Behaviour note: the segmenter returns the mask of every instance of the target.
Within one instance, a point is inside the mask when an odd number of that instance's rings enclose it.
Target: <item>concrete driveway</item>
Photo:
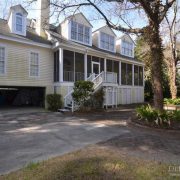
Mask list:
[[[109,139],[115,136],[128,133],[129,130],[122,128],[126,125],[126,121],[129,117],[130,109],[126,114],[122,113],[121,118],[115,114],[91,114],[84,116],[71,116],[63,115],[59,113],[35,112],[31,111],[26,113],[20,110],[18,113],[12,113],[6,112],[0,113],[0,174],[4,174],[18,169],[32,162],[43,160],[79,149],[88,145],[92,144]],[[114,118],[114,121],[110,120]]]

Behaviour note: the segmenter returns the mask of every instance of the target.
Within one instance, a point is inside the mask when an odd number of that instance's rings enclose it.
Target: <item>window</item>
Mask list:
[[[123,40],[122,43],[122,47],[121,52],[123,55],[133,57],[133,43],[131,43],[127,41]]]
[[[5,72],[5,48],[4,47],[0,47],[0,74],[4,74]]]
[[[34,77],[38,77],[39,75],[39,54],[37,53],[31,52],[30,57],[30,76]]]
[[[132,85],[132,65],[131,64],[121,63],[121,84],[124,85]]]
[[[77,40],[75,41],[81,42],[86,44],[90,44],[90,28],[83,25],[79,23],[72,21],[71,22],[71,39],[73,40]]]
[[[137,86],[143,86],[143,67],[135,65],[134,66],[134,85]]]
[[[100,48],[108,50],[113,52],[114,50],[115,45],[114,44],[114,37],[105,33],[102,33],[101,31],[100,40]]]
[[[21,13],[17,13],[16,16],[16,31],[19,32],[23,32],[23,17]]]

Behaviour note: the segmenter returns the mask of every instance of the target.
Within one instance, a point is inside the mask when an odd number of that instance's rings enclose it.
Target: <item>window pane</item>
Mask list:
[[[35,53],[31,52],[30,67],[30,76],[38,76],[39,74],[39,57],[38,53]]]
[[[79,53],[75,53],[75,81],[82,80],[84,80],[84,54]]]
[[[143,67],[139,67],[139,85],[142,86],[143,86]]]
[[[4,74],[5,72],[5,62],[1,61],[0,62],[0,74]]]
[[[89,44],[90,40],[90,28],[89,27],[85,27],[84,40],[85,43]]]
[[[134,66],[134,85],[137,86],[139,85],[139,67],[135,65]]]
[[[132,85],[132,65],[131,64],[127,64],[127,75],[126,73],[127,79],[127,85]]]
[[[127,40],[123,40],[122,43],[122,54],[128,56],[132,56],[133,54],[133,44],[130,42],[125,41]]]
[[[78,40],[82,42],[83,42],[83,25],[79,24],[78,25]]]
[[[65,81],[69,81],[73,82],[74,80],[74,52],[66,50],[64,50],[63,53],[63,71],[64,69],[63,80]]]
[[[71,39],[72,39],[76,40],[77,38],[77,23],[73,21],[71,21]]]
[[[19,15],[16,15],[16,30],[22,32],[22,19],[23,17]]]
[[[126,64],[125,63],[121,63],[121,83],[122,85],[126,85]]]

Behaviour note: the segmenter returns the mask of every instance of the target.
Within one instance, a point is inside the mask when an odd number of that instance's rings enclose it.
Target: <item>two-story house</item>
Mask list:
[[[67,18],[57,26],[53,26],[49,24],[49,14],[50,10],[47,4],[47,0],[38,0],[39,6],[39,15],[37,20],[27,18],[28,13],[21,5],[13,6],[10,10],[8,20],[0,19],[0,105],[8,104],[9,105],[33,105],[42,106],[45,101],[45,95],[51,93],[58,93],[62,95],[66,107],[72,100],[72,92],[75,81],[82,80],[88,80],[94,82],[95,91],[103,86],[105,93],[104,107],[113,106],[120,104],[124,104],[139,103],[144,101],[144,64],[138,61],[134,57],[134,43],[130,36],[126,34],[118,38],[114,32],[107,26],[102,27],[93,32],[92,31],[93,26],[81,12]]]

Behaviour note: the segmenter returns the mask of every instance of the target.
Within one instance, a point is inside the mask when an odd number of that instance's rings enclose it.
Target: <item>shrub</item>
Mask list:
[[[180,110],[174,110],[176,111],[172,111],[171,116],[172,120],[177,121],[179,121],[180,123]]]
[[[169,126],[170,124],[171,116],[172,116],[170,112],[166,111],[163,111],[161,112],[153,108],[149,105],[145,106],[142,106],[136,109],[137,116],[138,116],[140,120],[144,120],[150,123],[153,123],[160,126]]]
[[[48,94],[46,97],[48,105],[48,109],[52,111],[56,111],[60,108],[62,107],[62,102],[61,95],[57,94]]]
[[[92,99],[93,105],[91,105],[95,108],[102,108],[103,107],[104,97],[104,91],[102,87],[101,89],[100,89],[97,91],[92,95]]]
[[[72,94],[73,99],[75,102],[76,103],[81,106],[84,106],[86,101],[87,101],[94,90],[93,88],[94,84],[93,82],[87,81],[76,81],[74,85],[74,92]]]
[[[156,120],[157,116],[158,116],[158,112],[149,105],[145,106],[144,105],[139,107],[136,109],[137,116],[141,119],[146,120],[151,122],[155,120]]]
[[[180,105],[180,98],[173,99],[167,98],[164,99],[164,104],[171,105]]]

